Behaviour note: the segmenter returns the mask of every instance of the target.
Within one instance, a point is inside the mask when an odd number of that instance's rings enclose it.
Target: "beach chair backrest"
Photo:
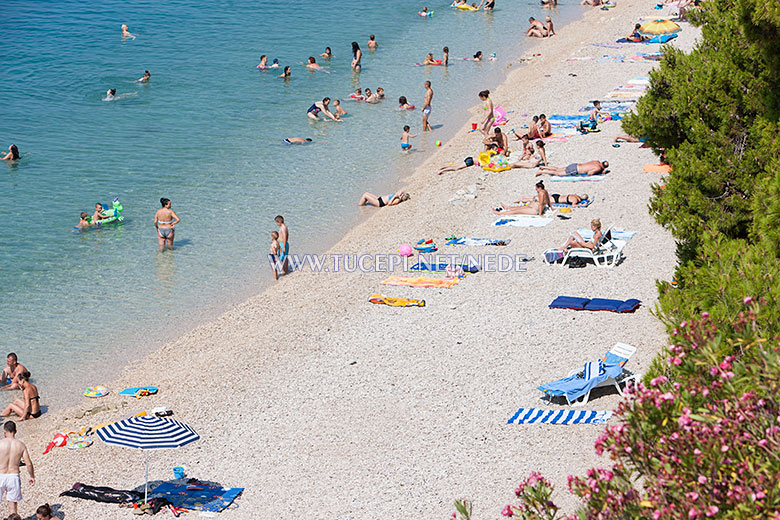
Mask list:
[[[594,252],[603,248],[607,243],[611,242],[611,230],[614,225],[610,225],[602,234],[598,241],[593,248]]]
[[[603,357],[603,362],[607,364],[618,364],[621,366],[625,366],[625,365],[637,350],[636,347],[623,343],[616,343],[608,353]]]

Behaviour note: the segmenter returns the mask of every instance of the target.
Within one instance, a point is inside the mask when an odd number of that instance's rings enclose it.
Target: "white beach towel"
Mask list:
[[[553,219],[534,215],[507,215],[506,217],[502,217],[495,222],[494,222],[493,226],[503,226],[505,225],[517,227],[542,227],[547,225],[552,222]]]

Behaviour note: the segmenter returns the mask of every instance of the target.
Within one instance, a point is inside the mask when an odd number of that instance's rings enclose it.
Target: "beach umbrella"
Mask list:
[[[642,36],[654,36],[679,33],[682,29],[678,24],[670,20],[656,20],[643,24],[638,31]]]
[[[200,436],[189,426],[176,420],[157,416],[134,416],[105,426],[97,430],[97,434],[102,441],[110,445],[140,449],[144,450],[146,457],[145,503],[148,496],[148,488],[149,450],[177,448],[198,440]]]

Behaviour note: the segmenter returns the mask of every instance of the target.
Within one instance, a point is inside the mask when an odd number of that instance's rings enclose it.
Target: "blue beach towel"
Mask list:
[[[630,239],[638,233],[637,231],[617,231],[613,229],[609,231],[612,239],[625,240]],[[593,238],[594,232],[589,229],[582,228],[577,230],[577,231],[581,236],[584,240],[590,240]]]
[[[590,379],[585,379],[585,371],[545,384],[538,386],[539,390],[552,397],[566,396],[570,402],[572,402],[587,394],[591,389],[600,383],[610,378],[616,378],[622,374],[623,368],[620,364],[600,364],[601,371],[596,374],[592,374]]]
[[[218,513],[229,507],[245,488],[225,488],[217,486],[212,486],[206,483],[180,484],[172,482],[164,482],[149,492],[150,497],[163,497],[171,502],[174,507],[181,507],[192,510],[198,510]]]
[[[500,246],[507,245],[512,241],[508,239],[504,240],[481,238],[470,238],[463,237],[451,240],[444,245],[454,245],[477,246]]]
[[[570,410],[566,409],[560,410],[546,410],[534,408],[521,408],[506,422],[509,424],[559,424],[567,425],[572,424],[604,424],[610,419],[614,412],[612,411],[604,411]]]
[[[587,207],[594,201],[588,200],[586,199],[579,202],[576,207],[579,208]],[[568,207],[572,207],[572,204],[564,203],[553,203],[552,206],[556,208]]]
[[[549,180],[552,182],[597,182],[602,180],[607,176],[603,175],[570,175],[566,176],[551,176]]]
[[[421,261],[410,267],[410,271],[423,271],[442,272],[446,271],[450,264],[436,264],[428,263],[424,261]],[[475,266],[464,265],[456,266],[462,268],[464,272],[469,273],[475,273],[479,271],[479,268]]]
[[[553,218],[540,217],[536,215],[508,215],[507,217],[501,218],[494,222],[493,226],[500,226],[529,227],[543,227],[552,222]]]

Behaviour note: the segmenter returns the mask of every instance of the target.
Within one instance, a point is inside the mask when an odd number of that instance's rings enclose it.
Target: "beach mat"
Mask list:
[[[418,287],[433,288],[450,288],[458,284],[458,278],[446,279],[439,279],[423,277],[406,277],[392,276],[380,283],[385,285]]]
[[[158,496],[167,499],[174,507],[218,513],[229,507],[238,496],[243,492],[244,488],[227,488],[210,485],[206,483],[197,482],[190,484],[180,484],[172,482],[164,482],[149,492],[149,497]]]
[[[566,176],[551,176],[548,181],[555,182],[596,182],[604,180],[605,175],[570,175]]]
[[[158,388],[153,386],[147,386],[143,387],[139,387],[127,388],[118,393],[122,396],[134,396],[141,390],[146,390],[151,394],[155,394],[158,392]]]
[[[369,302],[376,304],[382,304],[394,307],[425,307],[425,301],[411,298],[395,298],[379,294],[374,294],[369,297]]]
[[[587,298],[563,296],[559,296],[547,306],[551,309],[567,309],[580,311],[584,310],[589,311],[606,311],[620,313],[631,313],[641,306],[641,301],[637,299],[619,300],[599,298],[595,298],[591,299]]]
[[[547,225],[553,221],[553,218],[541,217],[534,215],[509,215],[509,216],[501,218],[494,222],[492,226],[533,227],[542,227]]]
[[[581,424],[605,424],[612,416],[614,411],[602,411],[574,410],[567,409],[557,410],[548,410],[533,408],[520,408],[507,422],[507,424],[554,424],[558,425]]]

